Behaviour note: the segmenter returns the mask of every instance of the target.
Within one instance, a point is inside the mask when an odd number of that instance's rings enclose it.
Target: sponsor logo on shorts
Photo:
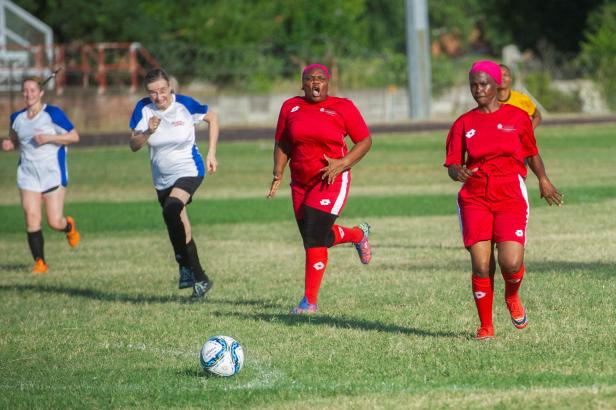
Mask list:
[[[320,202],[321,205],[326,206],[331,204],[331,201],[328,199],[322,199]]]
[[[476,134],[476,130],[474,129],[473,129],[469,130],[469,131],[465,133],[465,137],[470,139],[471,138]]]
[[[294,112],[298,111],[300,107],[298,106],[294,106],[291,110],[290,112]]]
[[[317,270],[321,270],[325,268],[325,264],[323,262],[319,261],[313,265],[313,268]]]
[[[524,236],[524,231],[520,229],[518,230],[516,230],[515,233],[516,236],[520,237]]]
[[[481,299],[486,296],[486,293],[481,291],[476,291],[478,292],[474,292],[474,295],[476,299]]]

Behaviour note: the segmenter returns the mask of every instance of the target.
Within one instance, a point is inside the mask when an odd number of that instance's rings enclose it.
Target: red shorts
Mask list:
[[[524,180],[520,175],[513,176],[491,176],[483,178],[470,178],[464,183],[458,195],[458,211],[464,246],[469,247],[477,242],[490,240],[496,243],[507,241],[514,241],[526,245],[526,232],[529,214],[528,196]]]
[[[303,219],[303,206],[307,206],[335,215],[340,215],[346,203],[350,186],[351,176],[348,170],[337,176],[333,183],[328,185],[326,181],[321,181],[311,186],[300,185],[293,182],[291,184],[293,207],[296,219],[299,220]]]

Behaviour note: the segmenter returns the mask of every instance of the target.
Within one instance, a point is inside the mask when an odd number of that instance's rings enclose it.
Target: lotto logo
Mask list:
[[[313,268],[317,270],[321,270],[324,269],[325,265],[323,262],[319,261],[313,265]]]
[[[481,299],[486,296],[486,293],[481,291],[476,291],[478,292],[474,292],[474,295],[476,299]]]
[[[466,138],[471,138],[476,134],[476,130],[474,129],[473,129],[469,130],[469,131],[465,133]]]
[[[515,233],[516,236],[521,237],[524,235],[524,231],[522,230],[516,230]]]
[[[324,199],[320,201],[320,204],[324,206],[330,205],[331,201],[328,199]]]
[[[295,112],[299,110],[300,107],[298,106],[294,106],[291,110],[291,112]]]
[[[341,229],[343,228],[339,226],[338,229],[340,237],[340,238],[344,238],[345,234],[343,229]]]

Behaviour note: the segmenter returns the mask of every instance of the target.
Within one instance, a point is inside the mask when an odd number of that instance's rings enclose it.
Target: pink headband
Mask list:
[[[502,82],[502,75],[500,67],[497,63],[487,60],[478,61],[473,64],[469,72],[469,74],[476,72],[484,72],[495,80],[496,84],[500,86]]]
[[[327,78],[330,78],[331,76],[326,66],[319,64],[310,64],[304,68],[302,72],[302,76],[306,75],[310,71],[315,68],[319,69],[324,73]]]

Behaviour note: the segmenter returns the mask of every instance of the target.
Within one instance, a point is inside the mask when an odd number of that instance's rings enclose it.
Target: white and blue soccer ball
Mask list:
[[[200,363],[202,368],[206,371],[218,376],[228,377],[234,375],[240,371],[243,365],[244,359],[243,347],[234,339],[228,336],[214,336],[207,340],[202,347],[200,353]]]

